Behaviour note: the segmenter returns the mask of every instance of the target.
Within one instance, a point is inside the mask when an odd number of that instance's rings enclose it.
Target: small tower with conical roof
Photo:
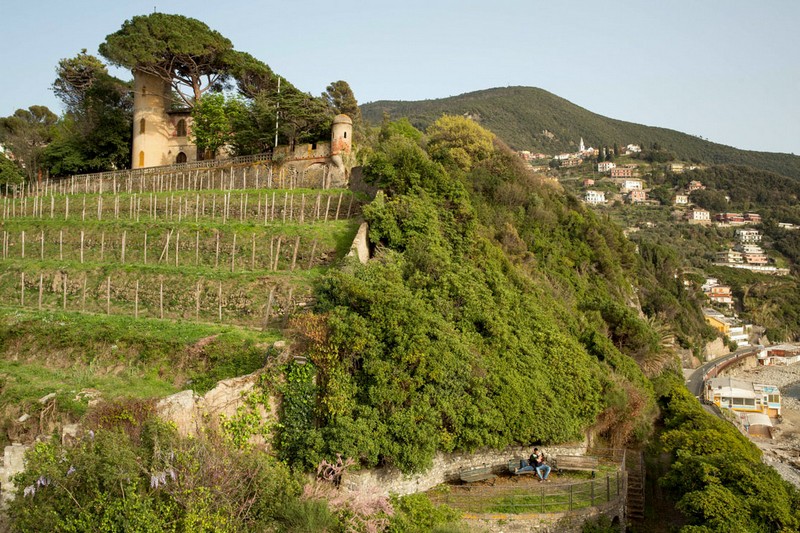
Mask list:
[[[350,152],[352,148],[352,143],[353,121],[348,115],[340,114],[333,118],[331,137],[331,155],[337,155]]]

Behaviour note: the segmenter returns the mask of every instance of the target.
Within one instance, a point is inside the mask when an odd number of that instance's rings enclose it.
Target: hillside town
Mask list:
[[[551,155],[522,151],[518,154],[531,165],[533,171],[557,182],[580,198],[588,206],[608,214],[640,207],[636,224],[627,226],[625,232],[629,236],[645,228],[656,228],[659,224],[675,227],[683,225],[714,229],[723,237],[716,242],[721,249],[707,251],[707,263],[716,267],[745,270],[755,274],[781,277],[792,275],[787,264],[763,233],[764,218],[760,212],[724,210],[713,212],[696,204],[693,200],[698,191],[706,191],[706,185],[697,179],[680,180],[679,176],[703,166],[684,162],[655,163],[639,159],[642,147],[630,143],[617,153],[586,148],[581,138],[578,152]],[[796,455],[800,444],[800,342],[770,342],[763,326],[751,323],[740,317],[742,294],[736,294],[731,284],[694,270],[682,280],[686,290],[699,290],[706,300],[702,310],[705,321],[717,334],[723,345],[720,349],[707,349],[702,374],[701,400],[718,415],[730,421],[765,453],[766,460],[776,468],[786,480],[800,487],[800,458]],[[671,176],[684,184],[669,189],[665,198],[663,185],[658,198],[654,197],[653,179],[657,176],[664,182],[664,176]],[[784,231],[796,231],[800,226],[787,222],[778,222],[777,227]],[[687,377],[696,372],[694,362],[683,359]]]

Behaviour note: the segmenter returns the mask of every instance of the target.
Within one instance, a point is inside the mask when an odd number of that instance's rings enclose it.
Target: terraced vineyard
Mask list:
[[[2,268],[0,272],[0,305],[130,316],[136,318],[177,319],[264,328],[309,300],[311,281],[347,252],[357,230],[361,202],[348,189],[329,189],[324,179],[275,173],[264,162],[215,167],[120,172],[48,182],[2,199]]]

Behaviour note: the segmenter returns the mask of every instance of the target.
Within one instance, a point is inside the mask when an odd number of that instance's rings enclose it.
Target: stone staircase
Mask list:
[[[637,523],[643,521],[644,517],[645,501],[645,476],[644,457],[642,451],[629,449],[626,453],[627,491],[627,517],[629,522]]]

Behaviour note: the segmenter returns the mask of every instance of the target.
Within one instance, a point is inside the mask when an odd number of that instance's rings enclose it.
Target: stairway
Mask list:
[[[644,519],[645,497],[645,473],[643,452],[635,450],[626,450],[626,457],[627,487],[627,517],[629,522],[639,522]]]

